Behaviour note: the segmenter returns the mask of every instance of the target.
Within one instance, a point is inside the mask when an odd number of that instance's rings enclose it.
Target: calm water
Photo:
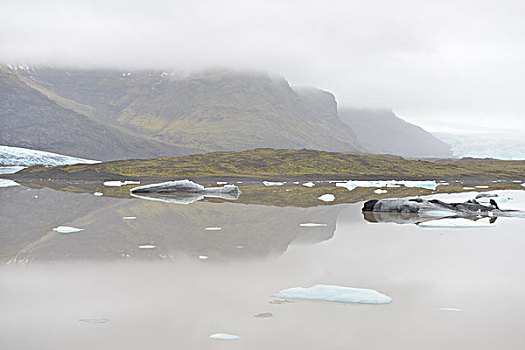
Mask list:
[[[415,225],[366,222],[360,210],[362,203],[304,208],[205,202],[182,205],[134,199],[121,199],[17,186],[0,189],[0,303],[3,316],[0,320],[0,349],[165,349],[468,349],[524,349],[525,342],[522,329],[525,322],[524,282],[525,254],[525,219],[500,218],[492,227],[471,229],[424,229]],[[393,303],[386,305],[357,305],[302,301],[279,303],[271,296],[284,288],[328,284],[375,289],[392,297]],[[239,334],[243,339],[236,341],[219,341],[208,338],[213,333]],[[50,230],[61,225],[82,228],[81,233],[61,234]],[[301,227],[300,223],[321,223],[327,226]],[[273,317],[259,318],[253,315],[270,312]],[[521,192],[510,192],[521,197]]]

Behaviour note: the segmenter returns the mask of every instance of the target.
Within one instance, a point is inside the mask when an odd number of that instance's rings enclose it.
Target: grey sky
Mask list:
[[[70,0],[12,1],[0,0],[0,61],[9,63],[50,64],[194,70],[215,66],[262,70],[283,75],[293,84],[316,86],[333,92],[342,106],[393,108],[400,116],[433,129],[444,121],[447,128],[456,124],[469,124],[475,121],[487,125],[525,130],[525,20],[525,1],[442,0],[438,1],[407,0],[359,1],[197,1],[145,1],[137,0],[115,1],[74,1]]]

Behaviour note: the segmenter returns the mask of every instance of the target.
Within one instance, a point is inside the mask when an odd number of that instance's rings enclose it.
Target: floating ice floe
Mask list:
[[[522,183],[521,186],[525,187],[525,183]]]
[[[11,180],[5,179],[0,179],[0,188],[10,187],[14,186],[18,186],[20,185],[16,182]]]
[[[436,183],[436,181],[413,181],[403,180],[399,181],[395,180],[364,181],[350,180],[346,182],[340,182],[336,183],[336,187],[342,187],[346,188],[351,191],[358,187],[373,187],[380,188],[387,187],[385,188],[394,187],[399,187],[402,185],[406,187],[412,188],[417,187],[431,190],[435,190],[442,183]]]
[[[138,246],[138,248],[143,249],[152,249],[157,247],[155,245],[145,244],[146,245],[142,245]]]
[[[302,223],[300,224],[299,225],[299,226],[304,227],[325,227],[328,225],[324,223]]]
[[[308,187],[312,187],[316,185],[315,184],[311,182],[306,182],[308,183],[303,183],[302,186]]]
[[[206,227],[205,230],[210,231],[218,231],[223,229],[220,227]]]
[[[277,182],[263,181],[264,186],[280,186],[284,185],[284,182]]]
[[[140,182],[138,181],[106,181],[102,184],[105,186],[110,187],[118,187],[128,185],[136,184],[140,184]]]
[[[134,220],[137,218],[134,216],[127,216],[123,217],[123,220]]]
[[[53,166],[77,164],[92,164],[101,163],[98,161],[85,159],[67,156],[54,153],[18,147],[0,146],[0,165],[4,164],[6,165],[29,166],[37,165],[48,166]]]
[[[418,224],[418,226],[428,228],[472,228],[489,227],[493,227],[490,223],[478,221],[462,218],[451,218],[447,219],[434,220],[423,222]]]
[[[99,192],[94,192],[93,195],[99,197],[99,196],[103,196],[103,193]]]
[[[165,202],[170,203],[185,204],[189,204],[207,197],[214,198],[219,198],[227,200],[236,200],[240,196],[241,192],[237,186],[233,185],[227,185],[220,187],[206,188],[187,179],[185,180],[172,181],[131,188],[130,195],[134,197],[148,200]]]
[[[222,333],[217,333],[210,336],[210,338],[214,340],[238,340],[242,339],[242,337],[237,335]]]
[[[293,184],[297,184],[296,185],[300,183],[301,182],[293,182]]]
[[[58,227],[51,229],[54,231],[60,233],[73,233],[83,231],[84,229],[77,228],[73,227],[65,226],[58,226]]]
[[[227,183],[228,182],[219,181],[215,183],[218,185],[226,185]]]
[[[482,185],[479,185],[475,186],[475,188],[484,189],[488,189],[489,187],[490,186]]]
[[[205,260],[209,258],[208,256],[204,255],[200,255],[197,257],[201,260]]]
[[[389,192],[386,190],[381,189],[378,189],[374,190],[374,193],[379,194],[383,194]]]
[[[475,187],[463,187],[463,190],[475,190]]]
[[[465,310],[458,308],[453,308],[443,307],[445,308],[441,308],[437,309],[440,311],[455,312],[462,312]]]
[[[392,302],[392,299],[388,296],[371,289],[352,288],[333,285],[315,285],[315,286],[307,288],[298,287],[286,289],[279,292],[275,297],[295,299],[305,299],[347,303],[381,304],[387,304]]]
[[[324,194],[317,198],[320,200],[326,202],[331,202],[335,200],[335,196],[332,194]]]

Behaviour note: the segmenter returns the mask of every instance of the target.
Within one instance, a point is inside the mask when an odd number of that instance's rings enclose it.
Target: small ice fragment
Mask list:
[[[99,196],[103,196],[103,193],[99,192],[94,192],[93,195],[99,197]]]
[[[104,323],[109,322],[109,319],[102,318],[100,319],[79,319],[78,321],[82,322],[91,323]]]
[[[319,300],[335,302],[352,303],[379,304],[386,304],[391,303],[392,299],[388,296],[371,289],[352,288],[332,285],[317,285],[308,288],[296,287],[283,290],[274,296],[282,298]]]
[[[127,216],[123,217],[123,220],[134,220],[137,218],[134,216]]]
[[[59,226],[51,230],[61,233],[73,233],[82,231],[85,229],[74,228],[76,227],[63,226]]]
[[[204,255],[200,255],[197,257],[201,260],[205,260],[208,259],[208,256]]]
[[[105,186],[110,187],[117,187],[134,184],[140,184],[140,182],[138,181],[106,181],[102,184]]]
[[[212,335],[211,334],[210,338],[216,340],[238,340],[242,338],[241,336],[231,334],[221,333],[217,333]]]
[[[485,189],[489,188],[489,186],[483,185],[477,185],[479,186],[475,186],[475,188]]]
[[[266,186],[281,186],[285,184],[282,182],[277,182],[263,181],[263,184]]]
[[[236,247],[237,249],[241,249],[245,247],[242,245],[237,245]]]
[[[444,308],[440,308],[437,310],[441,311],[458,312],[463,312],[463,309],[457,308],[450,308],[446,307]]]
[[[293,182],[293,184],[297,184],[296,185],[300,183],[301,182]]]
[[[35,195],[34,198],[37,199],[38,197],[38,195]]]
[[[155,245],[145,244],[147,245],[142,245],[138,246],[138,248],[143,249],[152,249],[157,247]]]
[[[464,190],[475,190],[475,187],[463,187]]]
[[[268,318],[273,317],[273,314],[270,312],[265,312],[261,313],[254,315],[255,318]]]
[[[215,183],[218,185],[223,185],[227,184],[227,182],[219,181]]]
[[[469,228],[490,227],[494,226],[485,222],[477,221],[461,218],[454,218],[452,219],[446,219],[434,220],[423,222],[417,225],[421,227],[432,228]]]
[[[321,196],[317,198],[320,200],[326,202],[331,202],[335,200],[335,196],[332,194],[324,194]]]
[[[373,191],[375,192],[373,193],[379,194],[383,194],[388,192],[387,190],[377,189]]]
[[[210,231],[218,231],[223,229],[220,227],[206,227],[205,230]]]
[[[523,181],[517,180],[512,181],[515,183],[520,183]]]
[[[315,184],[311,182],[306,182],[308,183],[303,183],[302,186],[308,187],[312,187],[316,185]]]
[[[323,223],[302,223],[298,226],[305,227],[324,227],[328,225],[324,223]]]
[[[522,183],[521,186],[525,187],[525,183]]]

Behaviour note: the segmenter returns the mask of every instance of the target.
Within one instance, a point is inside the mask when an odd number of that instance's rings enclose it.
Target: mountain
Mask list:
[[[407,122],[396,116],[391,110],[382,110],[343,108],[339,108],[339,115],[341,120],[350,126],[358,136],[358,140],[370,153],[387,154],[393,154],[408,157],[418,157],[441,158],[451,157],[452,153],[449,145],[418,126]]]
[[[184,76],[160,71],[140,71],[136,72],[103,70],[61,69],[40,67],[32,69],[17,69],[16,74],[29,88],[42,92],[58,105],[85,116],[105,126],[110,126],[128,134],[195,152],[226,150],[243,150],[261,147],[299,149],[303,148],[336,151],[365,151],[356,141],[356,137],[352,130],[340,120],[337,114],[337,105],[333,94],[315,89],[299,89],[295,91],[283,78],[254,73],[213,70]],[[126,157],[137,157],[130,153]]]
[[[151,157],[161,155],[176,155],[190,152],[179,147],[163,144],[157,141],[152,141],[122,131],[91,119],[85,114],[80,113],[73,108],[67,108],[63,101],[34,87],[27,78],[11,68],[0,66],[0,145],[15,146],[46,151],[80,157],[101,160],[119,159],[133,157]],[[30,74],[29,69],[25,73]]]
[[[49,166],[53,166],[77,164],[94,164],[99,162],[97,161],[66,156],[54,153],[22,148],[16,147],[0,146],[0,166],[10,165],[23,166],[31,166],[36,165]]]

